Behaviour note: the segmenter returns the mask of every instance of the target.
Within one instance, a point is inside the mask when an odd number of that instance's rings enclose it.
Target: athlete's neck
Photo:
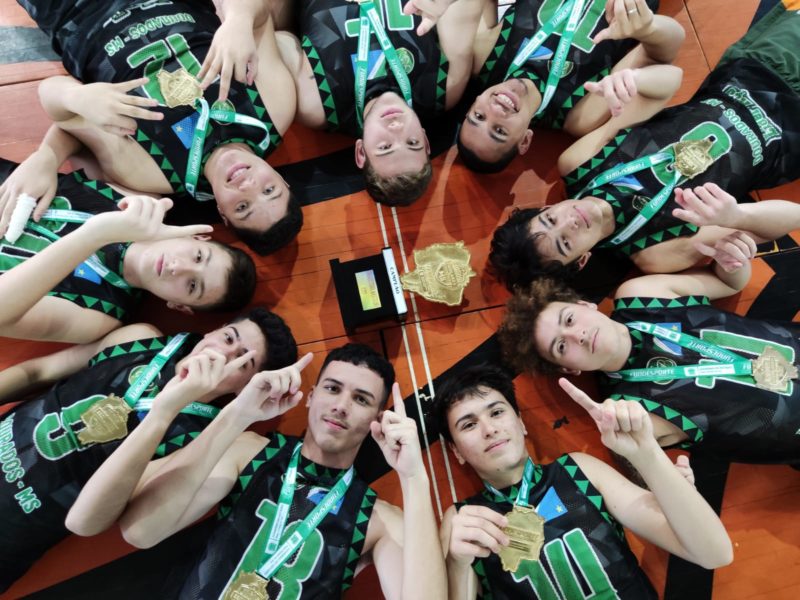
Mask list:
[[[122,260],[122,277],[129,285],[135,288],[142,288],[142,281],[139,273],[138,266],[141,253],[143,248],[142,243],[132,242],[125,251]]]
[[[350,451],[335,452],[337,453],[327,452],[319,447],[308,429],[304,435],[303,444],[301,451],[301,455],[311,461],[325,467],[339,469],[347,469],[353,464],[359,448],[358,447]]]
[[[592,196],[587,196],[582,199],[582,201],[594,203],[599,209],[601,214],[601,231],[602,239],[611,235],[616,230],[616,222],[612,206],[606,200]]]
[[[482,480],[488,483],[498,490],[520,483],[522,480],[526,464],[529,457],[527,454],[524,454],[518,463],[506,469],[484,473],[479,473]]]
[[[626,364],[632,349],[632,339],[628,328],[624,324],[612,320],[618,340],[617,349],[609,358],[609,359],[601,369],[603,371],[617,371],[623,368]]]

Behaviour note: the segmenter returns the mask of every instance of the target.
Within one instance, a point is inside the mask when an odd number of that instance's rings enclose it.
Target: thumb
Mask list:
[[[169,210],[173,207],[174,203],[171,199],[166,197],[161,197],[163,198],[158,199],[157,203],[158,203],[160,207],[162,207],[165,212]]]
[[[714,257],[716,253],[716,249],[713,247],[706,244],[702,242],[697,241],[693,244],[696,250],[705,256],[710,257]]]
[[[406,15],[418,14],[419,10],[415,4],[415,0],[410,0],[403,6],[402,13]]]
[[[690,465],[689,459],[688,456],[684,455],[679,455],[675,461],[675,465],[679,467],[689,467]]]
[[[382,429],[381,423],[378,421],[371,421],[370,426],[371,434],[380,447],[384,445],[385,440],[385,436]]]
[[[585,90],[590,93],[596,93],[601,92],[602,88],[598,82],[586,82],[584,85]]]
[[[422,36],[429,32],[435,25],[434,21],[428,17],[423,17],[421,23],[417,29],[417,35]]]
[[[609,38],[611,33],[611,28],[607,27],[596,34],[592,40],[595,45]]]

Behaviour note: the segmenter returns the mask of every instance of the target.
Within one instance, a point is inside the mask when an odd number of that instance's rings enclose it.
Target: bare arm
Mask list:
[[[255,83],[261,97],[279,133],[283,135],[294,120],[297,109],[297,91],[293,77],[283,60],[278,45],[271,17],[257,34],[258,50],[259,59],[261,66],[255,78]]]
[[[484,7],[484,0],[456,0],[446,11],[439,21],[436,27],[440,46],[449,61],[446,95],[446,109],[452,108],[460,99],[471,75],[473,50],[473,45],[478,26]]]
[[[477,596],[479,584],[477,577],[471,566],[474,556],[470,556],[463,560],[457,559],[450,550],[451,538],[453,531],[453,519],[458,514],[455,506],[451,506],[446,512],[443,519],[440,532],[440,541],[442,548],[446,555],[446,563],[448,579],[448,599],[453,600],[474,600]]]

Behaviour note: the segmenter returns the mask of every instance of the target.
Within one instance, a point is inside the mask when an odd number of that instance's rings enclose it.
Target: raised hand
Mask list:
[[[313,360],[313,354],[309,352],[292,365],[275,371],[262,371],[253,376],[250,381],[232,402],[231,407],[244,428],[255,422],[269,420],[281,415],[297,405],[303,397],[303,393],[299,389],[302,381],[301,372]]]
[[[757,250],[755,241],[747,234],[740,231],[735,231],[714,242],[714,247],[698,241],[693,244],[700,253],[711,258],[721,266],[723,270],[729,273],[736,271],[747,264],[755,257]]]
[[[400,477],[409,479],[413,477],[425,474],[416,422],[406,415],[403,399],[400,393],[398,384],[394,383],[392,388],[393,402],[393,410],[384,410],[380,421],[374,421],[370,424],[372,436],[378,444],[388,464],[397,471]]]
[[[597,33],[592,41],[596,44],[608,39],[625,39],[632,38],[636,39],[646,34],[652,28],[654,15],[645,0],[607,0],[605,11],[605,16],[609,26]]]
[[[726,192],[715,183],[707,183],[702,186],[682,189],[677,187],[674,191],[676,203],[681,207],[673,210],[672,215],[699,227],[714,225],[724,227],[737,228],[742,212],[735,198]]]
[[[127,196],[120,201],[118,205],[121,210],[101,213],[88,220],[85,226],[97,234],[104,243],[148,241],[211,233],[214,227],[208,225],[174,226],[163,224],[165,213],[174,205],[169,198],[154,199],[148,196]]]
[[[592,417],[601,435],[601,440],[608,449],[626,458],[630,459],[642,450],[651,450],[659,447],[653,433],[652,422],[647,412],[639,403],[632,401],[606,399],[602,404],[594,401],[586,394],[566,379],[561,377],[558,383],[567,394]]]
[[[8,177],[0,187],[0,237],[4,236],[7,230],[10,219],[16,206],[18,197],[24,193],[38,199],[37,205],[33,213],[34,220],[38,221],[49,206],[56,193],[57,187],[58,166],[53,155],[43,150],[37,150],[18,166]]]
[[[441,17],[455,0],[408,0],[403,9],[403,13],[407,15],[420,15],[422,20],[416,31],[417,35],[422,36],[429,32],[436,24]]]
[[[587,82],[583,85],[587,91],[604,97],[609,107],[612,116],[617,116],[621,114],[625,105],[635,98],[638,92],[635,78],[637,69],[623,69],[606,76],[598,82]]]
[[[508,524],[505,516],[485,506],[473,505],[463,505],[452,518],[448,554],[448,558],[457,562],[470,565],[477,557],[486,558],[491,553],[498,553],[502,547],[507,546],[510,540],[503,530]]]
[[[70,107],[75,113],[109,133],[122,136],[135,134],[137,127],[136,119],[159,120],[165,118],[162,113],[149,110],[158,106],[158,100],[128,93],[147,83],[147,76],[132,81],[117,83],[94,83],[78,86],[70,90],[71,96]]]
[[[197,76],[201,81],[201,88],[206,89],[220,75],[219,101],[225,101],[229,92],[231,77],[242,83],[252,85],[257,74],[258,66],[257,46],[251,21],[245,18],[241,18],[234,13],[226,17],[215,33],[208,53]]]

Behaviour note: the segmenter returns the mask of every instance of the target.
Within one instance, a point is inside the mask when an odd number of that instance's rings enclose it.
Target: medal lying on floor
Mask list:
[[[503,548],[498,552],[503,570],[509,572],[516,572],[522,560],[538,561],[541,550],[544,543],[544,519],[531,507],[525,507],[515,504],[512,510],[505,515],[508,521],[507,526],[502,530],[510,539],[509,545]]]
[[[456,243],[437,243],[420,250],[414,250],[415,270],[401,276],[403,289],[419,294],[428,300],[454,306],[461,304],[464,290],[472,277],[476,276],[470,265],[471,252],[464,246],[463,240]]]

